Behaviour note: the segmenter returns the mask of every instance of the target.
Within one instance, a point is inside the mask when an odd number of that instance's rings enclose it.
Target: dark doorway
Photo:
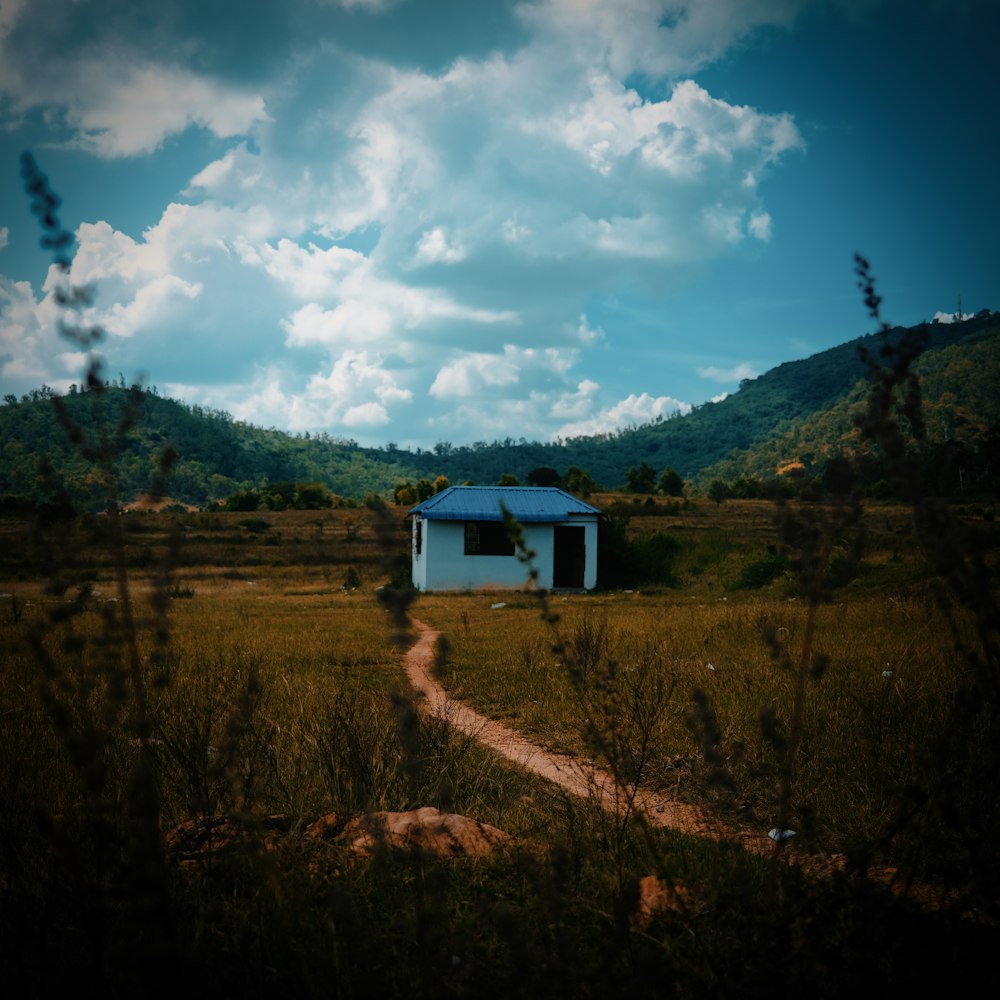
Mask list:
[[[554,530],[554,553],[553,584],[554,588],[579,589],[584,588],[584,580],[586,560],[585,537],[585,529],[581,526],[557,526]]]

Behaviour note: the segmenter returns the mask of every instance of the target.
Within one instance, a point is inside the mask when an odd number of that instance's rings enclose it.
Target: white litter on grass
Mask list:
[[[775,841],[783,841],[791,839],[796,835],[796,831],[788,829],[782,830],[776,827],[769,831],[768,837]]]
[[[893,677],[893,671],[887,669],[882,672],[882,677],[888,679]]]
[[[491,609],[500,609],[506,607],[506,602],[499,602],[491,604]]]
[[[709,670],[713,671],[717,670],[715,665],[711,663],[707,663],[706,666]]]

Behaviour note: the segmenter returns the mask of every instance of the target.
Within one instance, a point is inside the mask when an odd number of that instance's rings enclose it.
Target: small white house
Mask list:
[[[503,522],[504,508],[522,525],[526,547],[536,553],[531,566],[538,571],[537,585],[546,589],[589,590],[596,586],[599,510],[560,489],[545,487],[493,487],[453,486],[412,508],[412,582],[419,591],[521,589],[528,583],[528,569],[518,558]]]

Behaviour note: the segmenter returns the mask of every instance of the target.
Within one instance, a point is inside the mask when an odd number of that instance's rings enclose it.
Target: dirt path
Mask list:
[[[441,633],[415,619],[410,619],[420,635],[404,656],[404,665],[411,684],[424,699],[426,709],[446,719],[448,723],[519,766],[550,781],[571,795],[597,800],[606,810],[619,813],[627,806],[625,793],[617,786],[611,775],[591,762],[542,749],[502,723],[489,719],[462,702],[451,698],[432,674],[435,644]],[[777,845],[765,834],[726,829],[692,805],[672,800],[654,792],[638,789],[632,804],[652,826],[673,830],[681,833],[740,844],[744,849],[757,854],[773,854]],[[845,869],[846,859],[841,855],[800,854],[792,843],[781,852],[785,861],[799,866],[813,875],[826,876]],[[895,869],[868,869],[869,877],[897,890]],[[907,890],[927,905],[935,905],[931,894],[911,886]]]
[[[427,710],[446,719],[448,723],[519,766],[552,782],[570,794],[599,801],[608,811],[619,812],[626,806],[625,796],[609,773],[586,761],[542,749],[500,722],[486,718],[462,702],[452,699],[432,674],[435,644],[440,634],[419,621],[413,620],[420,633],[416,642],[405,654],[404,665],[411,684],[425,700]],[[634,806],[653,825],[689,834],[723,839],[722,832],[695,807],[671,800],[652,792],[640,790],[635,795]]]

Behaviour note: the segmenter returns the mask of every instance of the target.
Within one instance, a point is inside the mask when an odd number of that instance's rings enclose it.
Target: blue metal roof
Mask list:
[[[560,522],[569,520],[572,515],[599,515],[600,511],[560,489],[552,487],[498,487],[452,486],[412,508],[410,514],[419,514],[428,520],[499,521],[503,519],[501,505],[520,522]]]

